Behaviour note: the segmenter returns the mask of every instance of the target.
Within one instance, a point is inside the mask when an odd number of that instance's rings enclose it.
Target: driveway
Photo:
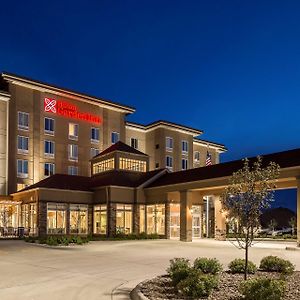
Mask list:
[[[199,256],[216,257],[226,266],[232,259],[243,256],[243,251],[236,248],[229,242],[222,242],[206,239],[190,243],[169,240],[145,241],[101,241],[82,246],[73,246],[66,248],[47,248],[43,246],[29,244],[22,241],[0,241],[0,300],[20,299],[24,300],[45,299],[67,300],[72,299],[114,299],[129,299],[128,294],[138,282],[155,276],[164,273],[171,258],[178,257],[186,257],[192,260]],[[293,262],[300,271],[300,251],[288,251],[284,249],[287,244],[261,242],[250,250],[250,258],[257,264],[264,255],[277,255]]]

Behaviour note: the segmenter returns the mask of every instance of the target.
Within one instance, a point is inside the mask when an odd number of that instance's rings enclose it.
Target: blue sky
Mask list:
[[[74,1],[52,1],[48,4],[37,1],[15,2],[1,1],[0,18],[2,24],[0,50],[0,69],[12,72],[116,101],[136,107],[138,111],[128,120],[144,123],[163,119],[188,125],[204,130],[203,138],[225,144],[230,151],[221,157],[223,161],[300,147],[299,133],[300,129],[299,115],[300,105],[300,1],[198,1],[143,1],[139,0]],[[278,202],[295,204],[295,193],[279,193]]]

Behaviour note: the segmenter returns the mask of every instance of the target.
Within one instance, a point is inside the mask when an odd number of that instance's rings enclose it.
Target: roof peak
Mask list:
[[[103,155],[117,151],[124,152],[132,154],[147,156],[149,156],[148,155],[132,147],[121,141],[119,141],[107,148],[101,152],[96,156],[93,159],[97,157],[103,156]]]

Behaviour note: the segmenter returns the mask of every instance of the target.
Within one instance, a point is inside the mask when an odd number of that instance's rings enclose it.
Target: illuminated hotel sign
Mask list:
[[[95,115],[88,113],[79,111],[78,107],[76,105],[68,103],[68,102],[57,100],[50,98],[44,98],[44,111],[46,112],[55,114],[66,117],[93,123],[101,124],[102,122],[102,118],[96,115]]]

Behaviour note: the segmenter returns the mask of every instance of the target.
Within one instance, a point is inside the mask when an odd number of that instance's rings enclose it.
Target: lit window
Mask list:
[[[65,234],[66,232],[66,213],[67,209],[65,204],[51,203],[47,203],[47,233],[50,234]]]
[[[113,144],[118,142],[119,140],[119,133],[117,132],[112,132],[111,135],[111,143]]]
[[[88,218],[88,206],[86,205],[72,205],[71,203],[70,208],[70,234],[87,234]]]
[[[69,160],[73,161],[77,161],[78,159],[78,145],[72,144],[70,144],[69,147]]]
[[[200,162],[200,152],[199,151],[195,151],[194,154],[194,160],[196,163]]]
[[[24,130],[28,130],[29,128],[29,113],[23,112],[18,112],[18,129]]]
[[[70,123],[69,124],[69,139],[76,140],[78,140],[78,124]]]
[[[71,175],[78,175],[78,167],[76,166],[68,166],[68,174]]]
[[[166,150],[171,151],[173,150],[173,138],[169,137],[166,137]]]
[[[132,205],[119,205],[118,203],[116,211],[116,233],[119,234],[123,233],[124,234],[130,234],[132,231]]]
[[[52,135],[54,135],[54,129],[55,131],[54,127],[55,121],[54,119],[45,117],[44,120],[44,130],[45,134]]]
[[[93,174],[97,174],[103,172],[111,170],[113,170],[115,166],[115,162],[114,158],[110,158],[112,159],[109,159],[95,163],[94,165],[93,163]]]
[[[91,158],[95,157],[96,156],[100,153],[100,150],[97,148],[91,148]]]
[[[170,169],[171,171],[173,167],[173,157],[169,156],[166,156],[166,167]]]
[[[163,204],[159,204],[155,205],[147,205],[146,213],[147,227],[147,234],[151,234],[155,233],[160,235],[164,235],[165,233],[165,205]]]
[[[106,234],[107,224],[107,206],[105,205],[96,205],[98,206],[94,206],[94,234]]]
[[[18,136],[18,153],[21,154],[27,154],[28,152],[28,150],[29,138],[24,136]]]
[[[188,141],[184,140],[182,142],[182,151],[183,153],[187,153],[188,151]]]
[[[91,128],[91,142],[98,143],[100,139],[100,132],[99,128]]]
[[[186,159],[182,159],[182,170],[187,170],[188,168],[188,160]]]
[[[131,138],[131,147],[136,148],[134,149],[138,149],[138,139],[134,138]]]
[[[47,139],[44,143],[44,150],[45,156],[53,158],[54,157],[55,149],[55,143],[52,141],[48,141]]]
[[[119,168],[124,170],[128,170],[142,172],[146,172],[146,161],[132,159],[124,158],[120,158],[119,163]]]
[[[27,178],[28,176],[28,160],[26,160],[18,159],[17,162],[17,176],[20,178]]]
[[[44,175],[47,176],[52,176],[54,174],[55,170],[55,164],[53,163],[45,163],[44,166]]]

